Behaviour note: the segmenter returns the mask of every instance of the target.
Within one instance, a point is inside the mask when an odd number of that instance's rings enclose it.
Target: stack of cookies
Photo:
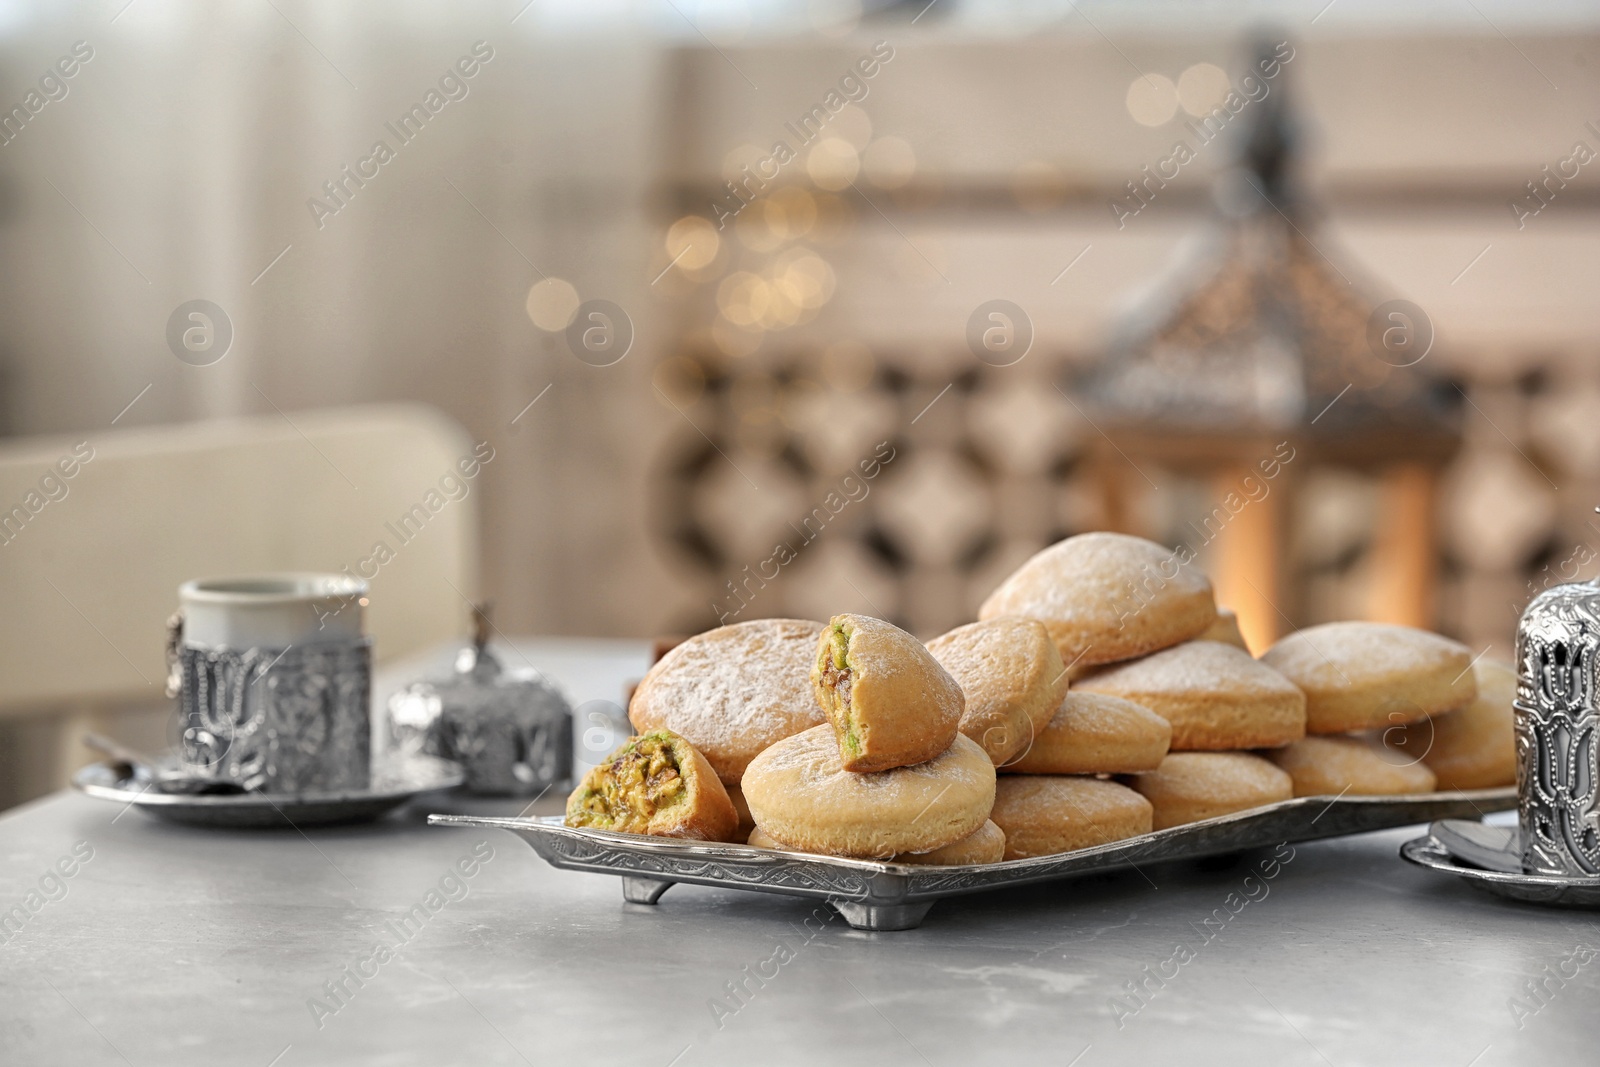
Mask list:
[[[1061,541],[1028,560],[983,603],[978,620],[924,644],[887,622],[860,615],[838,615],[828,623],[772,618],[722,627],[689,639],[662,656],[630,699],[629,718],[640,733],[588,776],[568,801],[568,824],[907,863],[986,863],[1076,850],[1305,795],[1388,794],[1493,786],[1515,781],[1510,702],[1516,679],[1508,666],[1473,661],[1466,647],[1425,631],[1370,623],[1336,623],[1292,633],[1256,660],[1189,556],[1136,537],[1095,532]]]
[[[775,742],[826,721],[811,696],[808,674],[822,624],[806,620],[762,619],[723,627],[691,637],[667,651],[638,685],[629,701],[629,719],[639,735],[591,771],[569,799],[566,822],[574,826],[721,841],[744,840],[754,826],[739,785],[752,759]],[[640,778],[632,773],[632,754],[640,744],[668,751],[693,751],[698,758],[657,761],[654,773]],[[702,810],[689,815],[676,807],[691,801],[688,792],[675,789],[676,778],[698,778],[695,802]],[[651,743],[651,738],[676,739],[681,745]],[[653,820],[656,830],[637,829]]]
[[[764,847],[912,863],[955,864],[997,862],[1004,852],[1003,835],[987,818],[995,797],[995,767],[983,749],[958,731],[965,704],[962,690],[914,637],[883,621],[842,614],[828,624],[782,619],[749,621],[700,634],[676,646],[653,667],[630,698],[629,719],[641,734],[593,770],[568,801],[568,825],[711,840],[746,841]],[[639,748],[683,757],[640,765]]]
[[[1068,670],[1046,624],[1031,618],[1001,616],[961,627],[931,641],[927,649],[961,685],[967,703],[959,729],[983,747],[1000,772],[991,819],[1005,835],[1005,859],[1019,859],[1090,847],[1151,831],[1153,806],[1133,789],[1095,776],[1154,769],[1167,753],[1171,727],[1153,712],[1124,700],[1068,692]]]
[[[1286,636],[1263,654],[1262,661],[1280,671],[1306,694],[1308,737],[1271,754],[1273,761],[1293,776],[1296,795],[1426,793],[1438,787],[1457,789],[1504,785],[1516,781],[1511,702],[1515,687],[1515,672],[1505,664],[1474,659],[1468,647],[1439,635],[1407,627],[1366,622],[1340,622],[1311,627]]]
[[[775,742],[827,721],[811,695],[809,672],[823,624],[814,621],[778,618],[757,620],[722,627],[689,638],[667,651],[640,683],[629,702],[628,716],[636,731],[669,730],[687,739],[705,756],[729,794],[740,819],[737,832],[741,841],[754,826],[740,786],[751,760]]]
[[[816,853],[914,863],[955,864],[995,862],[1005,853],[1005,838],[988,817],[995,800],[995,767],[984,749],[958,730],[966,707],[962,689],[916,638],[886,622],[860,615],[838,615],[821,634],[810,676],[814,697],[829,721],[773,744],[751,762],[742,783],[756,826],[749,843]]]
[[[1249,656],[1231,613],[1218,613],[1209,580],[1179,554],[1137,537],[1093,532],[1061,541],[1031,558],[990,596],[979,611],[982,619],[1023,616],[1039,620],[1049,632],[1075,680],[1054,723],[1031,752],[1002,770],[1030,774],[1119,774],[1150,808],[1148,829],[1161,829],[1291,798],[1290,776],[1249,750],[1283,746],[1305,736],[1305,697],[1286,678]],[[1091,723],[1118,741],[1115,758],[1088,758],[1108,743],[1073,723]],[[1034,782],[1020,782],[999,792],[1033,795],[1046,787]],[[1099,781],[1094,788],[1103,791],[1113,784]]]

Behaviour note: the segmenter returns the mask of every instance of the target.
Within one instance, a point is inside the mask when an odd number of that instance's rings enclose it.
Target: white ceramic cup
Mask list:
[[[292,573],[192,580],[179,587],[179,599],[184,618],[182,641],[189,647],[208,649],[280,648],[345,642],[363,637],[368,583],[343,574]]]

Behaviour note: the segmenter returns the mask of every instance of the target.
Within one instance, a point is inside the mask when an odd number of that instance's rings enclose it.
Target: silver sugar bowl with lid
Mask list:
[[[487,646],[490,626],[487,605],[475,606],[473,643],[458,651],[451,676],[414,682],[393,695],[387,704],[390,739],[397,749],[457,761],[465,771],[465,791],[488,796],[532,796],[569,782],[573,768],[573,732],[571,707],[560,689],[533,669],[506,668]]]
[[[1600,773],[1600,714],[1595,705],[1600,686],[1600,584],[1584,582],[1558,586],[1540,593],[1525,610],[1519,625],[1516,646],[1518,682],[1514,706],[1515,736],[1518,765],[1519,821],[1523,871],[1528,874],[1586,878],[1600,877],[1600,814],[1597,810],[1597,777]]]

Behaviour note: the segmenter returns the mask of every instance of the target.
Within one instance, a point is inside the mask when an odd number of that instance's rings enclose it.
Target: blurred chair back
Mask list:
[[[375,406],[0,443],[0,714],[0,725],[13,735],[0,741],[0,807],[64,783],[64,775],[86,758],[77,733],[90,724],[115,733],[118,711],[163,705],[165,620],[176,606],[176,586],[187,578],[284,570],[345,571],[371,581],[368,623],[379,660],[404,655],[462,633],[478,577],[478,476],[493,448],[473,445],[463,429],[430,407]]]

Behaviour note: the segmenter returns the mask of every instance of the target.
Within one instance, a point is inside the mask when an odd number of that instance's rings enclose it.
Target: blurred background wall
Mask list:
[[[1088,456],[1099,436],[1071,392],[1142,297],[1173,279],[1212,223],[1211,182],[1236,153],[1230,135],[1204,147],[1131,218],[1111,209],[1246,69],[1250,35],[1264,31],[1293,49],[1278,80],[1304,130],[1301,181],[1321,207],[1314,241],[1376,300],[1402,296],[1424,310],[1437,339],[1418,371],[1456,397],[1463,442],[1432,495],[1427,610],[1438,628],[1505,656],[1519,610],[1538,585],[1591,572],[1600,471],[1600,165],[1575,162],[1578,145],[1600,153],[1600,31],[1593,5],[1305,3],[918,3],[864,8],[850,0],[693,3],[196,3],[113,0],[106,4],[0,6],[0,105],[24,107],[0,146],[0,429],[9,436],[80,435],[246,415],[285,422],[308,410],[407,400],[435,406],[497,452],[482,478],[480,595],[493,596],[505,632],[648,636],[763,615],[869,610],[929,635],[966,619],[1000,576],[1050,539],[1108,523]],[[1284,532],[1284,626],[1372,613],[1372,558],[1387,497],[1371,476],[1330,467],[1304,470]],[[1215,505],[1215,485],[1152,467],[1132,489],[1126,526],[1169,541]],[[1023,309],[1035,334],[1027,359],[1005,368],[976,361],[964,338],[975,308],[1000,297]],[[232,325],[226,356],[201,367],[176,357],[167,335],[175,308],[210,300]],[[632,341],[594,352],[568,340],[579,303],[614,304],[600,326]],[[796,123],[838,90],[857,97],[804,146]],[[741,168],[767,169],[777,140],[796,150],[758,197]],[[890,453],[862,492],[841,479]],[[134,660],[159,664],[160,618]],[[791,562],[767,563],[783,539],[806,542]],[[753,202],[726,218],[735,179]],[[824,530],[802,525],[834,493]],[[60,606],[63,641],[87,633]]]

